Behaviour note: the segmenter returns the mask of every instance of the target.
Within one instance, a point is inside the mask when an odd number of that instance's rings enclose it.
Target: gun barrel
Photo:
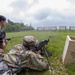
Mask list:
[[[9,41],[12,39],[10,38],[5,39],[8,41]]]

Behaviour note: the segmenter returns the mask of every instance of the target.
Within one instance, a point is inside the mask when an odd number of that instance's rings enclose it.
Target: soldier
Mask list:
[[[6,18],[2,15],[0,15],[0,75],[12,75],[12,73],[11,68],[10,70],[7,64],[4,60],[3,57],[4,59],[4,51],[6,47],[6,34],[2,29],[5,27],[6,23]]]
[[[49,69],[48,68],[48,63],[46,59],[40,55],[40,51],[36,51],[35,54],[32,50],[35,46],[38,41],[37,41],[35,37],[31,36],[25,36],[23,39],[23,44],[19,44],[15,45],[12,49],[11,47],[10,51],[4,56],[4,60],[7,62],[8,66],[12,68],[13,66],[13,71],[16,72],[20,71],[22,69],[27,68],[40,71],[45,70]]]

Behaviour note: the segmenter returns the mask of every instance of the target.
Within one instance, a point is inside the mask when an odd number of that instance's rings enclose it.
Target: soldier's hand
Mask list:
[[[41,50],[37,51],[34,52],[37,54],[41,54]]]
[[[0,56],[1,56],[5,55],[2,53],[4,52],[1,48],[0,51]]]

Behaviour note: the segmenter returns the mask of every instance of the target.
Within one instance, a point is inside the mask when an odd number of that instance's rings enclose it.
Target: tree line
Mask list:
[[[25,25],[23,24],[25,23],[20,23],[18,22],[16,23],[8,19],[6,25],[4,29],[6,32],[14,32],[21,31],[30,30],[34,30],[34,28],[30,25],[31,26]]]

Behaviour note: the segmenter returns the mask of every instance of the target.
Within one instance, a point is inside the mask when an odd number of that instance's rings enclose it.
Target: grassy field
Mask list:
[[[52,74],[49,70],[47,71],[42,72],[44,71],[40,72],[34,71],[28,71],[24,72],[26,71],[20,73],[20,74],[17,75],[21,75],[75,75],[75,64],[72,64],[64,66],[62,63],[62,56],[63,52],[66,39],[67,34],[68,35],[71,36],[75,36],[75,31],[26,31],[22,32],[17,32],[7,33],[7,38],[9,38],[9,37],[13,39],[10,41],[9,42],[7,45],[5,52],[9,52],[7,51],[12,47],[17,44],[22,43],[22,40],[23,36],[28,35],[32,35],[36,37],[39,41],[42,40],[43,40],[49,37],[50,35],[50,40],[48,44],[49,45],[46,45],[47,50],[52,52],[53,54],[50,58],[49,56],[50,63],[51,61],[52,67],[53,67],[55,71],[54,74]]]

